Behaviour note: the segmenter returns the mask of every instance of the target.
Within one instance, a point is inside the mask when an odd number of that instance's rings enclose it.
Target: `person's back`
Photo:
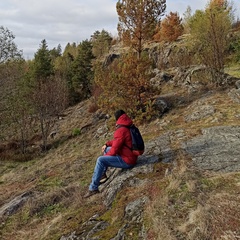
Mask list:
[[[130,130],[127,127],[133,124],[131,119],[123,110],[119,110],[115,112],[116,126],[116,130],[114,133],[114,138],[106,143],[102,148],[104,155],[97,158],[97,160],[92,178],[92,181],[89,187],[89,191],[87,193],[84,197],[86,198],[100,192],[98,189],[102,176],[106,174],[107,168],[110,167],[122,168],[126,169],[134,167],[137,161],[137,156],[133,154],[131,150],[132,146],[132,141],[131,137]],[[128,126],[124,128],[123,126]]]
[[[129,127],[133,124],[132,120],[128,117],[128,115],[124,113],[125,114],[120,115],[116,122],[116,131],[114,132],[114,136],[113,140],[107,142],[106,145],[111,147],[110,151],[107,152],[106,155],[111,156],[117,155],[121,156],[124,161],[128,164],[136,164],[137,158],[137,156],[133,154],[132,150],[131,152],[132,146],[132,141],[130,131],[127,127]],[[125,126],[127,126],[126,127],[122,127]]]

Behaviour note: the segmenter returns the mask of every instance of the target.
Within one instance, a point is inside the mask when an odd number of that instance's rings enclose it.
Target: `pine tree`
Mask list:
[[[173,13],[174,12],[170,12],[162,21],[160,29],[159,34],[155,35],[155,39],[157,40],[171,42],[177,40],[177,38],[183,34],[183,30],[182,20],[177,12]]]
[[[104,30],[100,31],[102,32],[97,31],[91,36],[92,48],[93,55],[96,57],[101,57],[106,53],[109,51],[111,45],[112,39],[112,38],[108,32]]]
[[[117,11],[119,17],[118,30],[120,38],[126,45],[132,47],[138,54],[139,59],[143,49],[143,44],[148,40],[152,40],[156,27],[159,23],[161,17],[165,11],[166,7],[166,0],[119,0],[116,5]]]
[[[111,110],[115,110],[121,108],[126,109],[131,116],[135,116],[140,115],[145,112],[150,99],[153,93],[153,89],[151,85],[149,80],[152,76],[150,70],[153,63],[146,57],[137,58],[135,54],[130,52],[126,55],[122,56],[120,59],[116,59],[108,68],[105,68],[100,64],[96,66],[95,73],[95,82],[101,91],[100,97],[98,99],[98,103],[102,108],[106,108]]]
[[[61,111],[65,109],[67,102],[66,83],[63,78],[59,77],[59,75],[55,75],[50,52],[48,48],[46,40],[43,40],[40,45],[40,47],[35,55],[35,59],[33,60],[33,64],[30,68],[29,73],[27,77],[27,81],[30,89],[29,96],[29,100],[32,104],[32,108],[39,121],[43,144],[43,150],[47,150],[47,141],[51,130],[54,126],[56,122],[56,117]]]
[[[46,41],[45,39],[41,41],[40,47],[37,52],[34,56],[34,60],[32,69],[33,71],[33,76],[35,79],[42,80],[44,79],[45,80],[52,75],[53,75],[54,71],[53,70],[53,65],[52,63],[50,51],[48,50],[48,46]]]
[[[93,79],[92,60],[93,62],[94,57],[92,51],[92,44],[90,41],[86,40],[80,43],[78,47],[78,54],[76,58],[72,63],[71,70],[71,78],[69,82],[69,86],[71,91],[72,103],[76,103],[84,99],[85,99],[91,95],[91,87]]]

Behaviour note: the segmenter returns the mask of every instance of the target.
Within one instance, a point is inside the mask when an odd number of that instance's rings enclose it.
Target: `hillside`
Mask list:
[[[146,143],[146,153],[140,157],[137,166],[131,170],[109,170],[110,179],[100,187],[101,193],[88,199],[82,197],[88,188],[91,178],[96,159],[104,142],[113,136],[114,119],[101,111],[93,113],[88,111],[92,99],[90,99],[66,110],[58,123],[57,134],[51,141],[54,147],[45,154],[41,154],[38,158],[27,162],[15,162],[5,161],[0,163],[0,179],[1,193],[0,198],[1,240],[24,239],[59,239],[63,240],[78,239],[152,239],[170,240],[175,239],[230,239],[240,239],[240,147],[239,143],[240,135],[240,90],[233,85],[220,89],[199,88],[191,91],[185,86],[169,81],[162,86],[162,97],[170,106],[168,111],[161,117],[147,124],[139,126]]]

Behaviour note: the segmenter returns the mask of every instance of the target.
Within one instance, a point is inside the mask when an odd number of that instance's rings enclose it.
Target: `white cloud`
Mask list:
[[[19,48],[19,49],[23,49],[25,56],[31,58],[39,47],[40,42],[46,38],[49,48],[55,47],[59,44],[61,44],[63,49],[69,41],[78,43],[90,37],[95,31],[104,29],[112,33],[116,33],[117,22],[116,5],[115,1],[103,0],[99,1],[99,0],[47,0],[4,0],[4,3],[0,3],[0,19],[1,25],[11,30],[16,37],[15,41]]]
[[[192,10],[192,12],[196,12],[194,11],[198,9],[200,10],[203,10],[208,2],[210,1],[206,0],[197,0],[193,1],[189,0],[183,0],[179,1],[173,0],[167,0],[167,12],[173,11],[171,12],[177,12],[181,15],[185,12],[188,6],[190,6]]]
[[[19,49],[22,49],[26,58],[32,58],[42,40],[45,38],[50,49],[60,44],[64,50],[64,48],[68,42],[72,43],[74,42],[79,43],[85,39],[89,39],[92,34],[97,30],[101,31],[103,29],[111,33],[115,36],[117,35],[117,26],[118,18],[116,10],[116,4],[117,0],[2,0],[0,3],[0,25],[8,28],[16,36],[15,41]],[[196,1],[186,0],[176,1],[178,0],[167,0],[167,12],[176,11],[181,14],[186,11],[188,4],[194,12],[197,9],[203,9],[208,1],[209,0],[200,0]],[[239,0],[235,0],[237,7],[240,8]]]

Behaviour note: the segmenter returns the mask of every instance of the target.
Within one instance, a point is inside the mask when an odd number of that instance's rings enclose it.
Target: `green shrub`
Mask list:
[[[72,131],[72,136],[79,136],[81,134],[81,130],[78,128],[74,128]]]

